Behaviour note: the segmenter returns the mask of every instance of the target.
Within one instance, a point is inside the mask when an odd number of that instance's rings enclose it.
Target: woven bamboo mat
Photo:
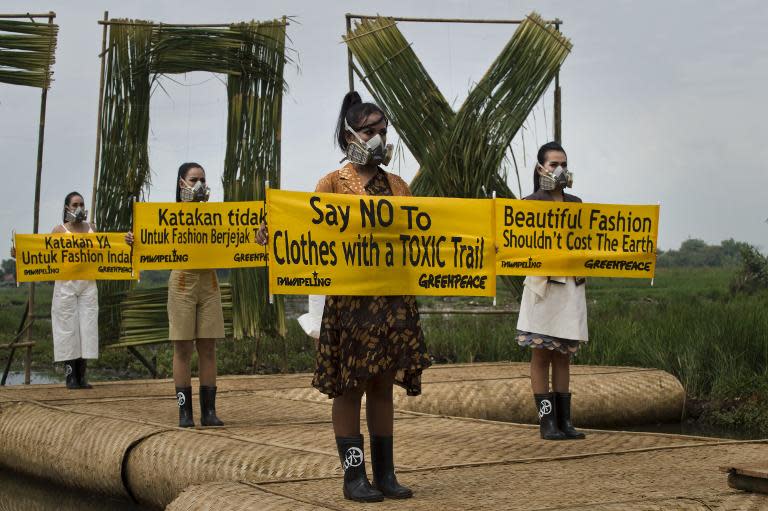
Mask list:
[[[178,498],[166,507],[166,511],[208,511],[212,510],[243,511],[263,510],[278,511],[324,511],[332,508],[323,507],[266,491],[256,486],[242,483],[209,483],[207,484],[190,486],[181,493]]]
[[[255,509],[277,511],[319,511],[351,509],[368,509],[372,507],[379,509],[423,509],[427,506],[413,506],[416,500],[405,502],[388,501],[367,506],[361,505],[355,506],[345,502],[339,507],[336,502],[315,503],[304,495],[284,495],[271,485],[258,486],[240,483],[210,483],[189,487],[165,509],[169,511],[205,511],[212,510],[249,511]],[[764,496],[726,490],[706,498],[684,496],[672,498],[647,498],[629,501],[616,501],[608,503],[591,503],[584,505],[572,505],[553,507],[512,507],[506,502],[493,503],[488,507],[479,506],[463,508],[488,510],[523,509],[538,511],[699,511],[762,511],[766,509],[766,501]]]
[[[71,486],[110,495],[130,495],[151,509],[275,509],[358,509],[341,498],[339,463],[330,422],[330,401],[310,387],[308,374],[264,377],[220,378],[217,408],[226,428],[176,429],[177,411],[171,382],[124,382],[100,384],[92,391],[69,391],[58,385],[40,389],[0,388],[0,395],[22,402],[0,402],[0,465]],[[696,504],[741,506],[745,501],[726,486],[725,477],[716,467],[730,463],[753,463],[768,458],[768,446],[760,443],[736,443],[693,437],[622,432],[590,431],[586,440],[575,442],[547,442],[539,439],[537,427],[478,419],[441,416],[402,409],[404,404],[452,402],[450,409],[476,415],[514,392],[531,407],[526,368],[519,364],[493,364],[478,366],[440,366],[425,373],[425,396],[397,400],[395,458],[403,481],[413,486],[418,497],[406,503],[385,502],[376,507],[406,509],[639,509],[663,509]],[[583,368],[573,379],[575,393],[580,381],[591,382],[591,392],[602,392],[613,384],[625,395],[656,385],[669,394],[676,388],[656,371],[621,368]],[[590,402],[585,389],[576,394],[585,404]],[[197,393],[193,393],[195,417],[199,417]],[[604,397],[603,406],[621,406]],[[647,392],[644,399],[657,400],[657,394]]]
[[[438,470],[423,470],[401,471],[399,479],[414,489],[416,497],[408,503],[408,510],[526,510],[605,509],[628,510],[651,509],[717,509],[718,503],[729,506],[720,509],[768,509],[768,497],[745,496],[728,489],[724,479],[717,469],[717,460],[730,457],[757,459],[768,457],[768,444],[753,443],[715,446],[704,445],[695,447],[647,452],[588,456],[577,459],[561,459],[539,462],[516,462]],[[268,484],[262,486],[281,495],[294,496],[304,501],[332,509],[360,509],[356,505],[344,500],[339,491],[340,479]],[[402,509],[397,501],[384,501],[377,509]]]

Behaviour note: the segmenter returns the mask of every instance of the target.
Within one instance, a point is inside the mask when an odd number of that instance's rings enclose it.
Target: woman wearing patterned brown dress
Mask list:
[[[338,449],[344,472],[344,496],[348,499],[365,502],[380,501],[384,498],[410,498],[413,494],[410,489],[399,484],[395,476],[393,458],[393,383],[402,386],[411,397],[421,393],[421,371],[430,365],[414,296],[326,296],[318,348],[313,386],[333,399],[332,418]],[[350,92],[344,97],[336,132],[338,144],[350,161],[341,168],[328,174],[319,181],[315,192],[363,195],[411,195],[408,186],[400,177],[384,171],[378,165],[388,163],[392,147],[385,144],[388,122],[382,110],[375,104],[363,103],[356,92]],[[366,415],[369,432],[373,473],[373,486],[369,481],[365,469],[360,421],[361,398],[366,393]],[[260,233],[260,241],[267,242],[264,228]],[[398,282],[391,282],[392,288],[397,288]]]

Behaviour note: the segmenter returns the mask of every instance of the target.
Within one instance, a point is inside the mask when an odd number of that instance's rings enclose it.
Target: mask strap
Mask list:
[[[353,134],[353,135],[357,140],[359,142],[363,144],[365,143],[359,136],[355,130],[349,125],[345,117],[344,119],[345,129],[351,133]]]

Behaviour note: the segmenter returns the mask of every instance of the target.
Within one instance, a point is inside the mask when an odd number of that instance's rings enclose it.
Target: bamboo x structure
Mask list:
[[[352,73],[356,74],[387,113],[402,140],[420,164],[420,169],[411,185],[415,195],[462,197],[514,196],[507,185],[504,164],[509,144],[551,82],[555,79],[556,123],[555,138],[560,139],[558,70],[571,48],[571,43],[559,33],[560,20],[547,22],[534,12],[523,20],[472,20],[401,18],[389,18],[348,14],[345,41],[348,47],[350,88],[354,87]],[[520,25],[511,39],[456,113],[452,109],[397,26],[398,21],[485,23],[514,23]],[[351,19],[361,20],[353,29]]]

